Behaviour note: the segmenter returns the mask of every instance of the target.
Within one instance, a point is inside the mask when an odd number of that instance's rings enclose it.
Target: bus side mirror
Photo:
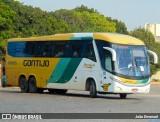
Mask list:
[[[103,49],[105,49],[111,52],[112,56],[112,61],[114,61],[115,63],[116,59],[116,53],[114,49],[107,47],[103,47]]]
[[[152,54],[154,59],[154,64],[157,64],[158,62],[158,57],[156,53],[150,50],[147,50],[149,54],[150,52],[151,56]]]

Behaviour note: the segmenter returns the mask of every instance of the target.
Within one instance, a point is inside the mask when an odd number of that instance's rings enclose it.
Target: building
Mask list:
[[[154,35],[156,42],[160,42],[160,24],[145,24],[145,29],[148,30]]]

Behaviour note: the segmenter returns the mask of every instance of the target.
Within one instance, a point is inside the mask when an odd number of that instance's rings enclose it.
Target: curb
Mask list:
[[[160,82],[151,82],[151,85],[160,85]]]
[[[0,89],[9,89],[7,88],[14,89],[18,89],[20,87],[16,87],[8,86],[10,87],[6,86],[4,87],[0,86]]]

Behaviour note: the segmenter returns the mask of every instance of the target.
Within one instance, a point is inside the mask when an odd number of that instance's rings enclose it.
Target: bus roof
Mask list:
[[[63,40],[61,41],[68,40],[84,40],[89,39],[102,40],[107,41],[113,43],[121,44],[134,45],[145,45],[144,42],[138,39],[127,35],[115,33],[68,33],[64,34],[58,34],[47,36],[32,37],[28,38],[14,38],[7,41],[50,41],[54,40],[57,41],[55,40],[59,41]]]
[[[95,39],[102,40],[107,40],[109,42],[120,44],[135,45],[145,45],[144,42],[139,39],[136,38],[131,36],[122,34],[114,33],[95,33],[94,36]]]

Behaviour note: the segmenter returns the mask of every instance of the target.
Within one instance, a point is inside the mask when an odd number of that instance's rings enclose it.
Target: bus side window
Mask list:
[[[41,49],[41,44],[39,42],[35,42],[36,44],[35,43],[34,55],[33,53],[34,57],[40,57]]]
[[[65,50],[66,54],[65,52],[65,57],[71,57],[71,44],[69,40],[68,42],[66,42],[65,46]]]
[[[99,57],[101,62],[102,68],[106,69],[105,65],[106,66],[108,67],[108,70],[111,71],[109,70],[110,68],[109,67],[112,67],[112,70],[114,68],[112,64],[113,62],[110,64],[111,66],[108,65],[108,66],[107,65],[106,62],[111,62],[109,60],[109,56],[107,55],[109,52],[106,54],[105,55],[105,51],[106,51],[108,50],[104,50],[103,47],[109,47],[110,46],[109,43],[103,42],[105,41],[97,40],[96,39],[97,50],[98,48]]]
[[[78,41],[74,40],[76,41],[72,41],[71,44],[71,48],[70,46],[71,50],[71,57],[76,58],[82,57],[81,56],[82,46],[82,42]]]
[[[86,44],[85,48],[86,48],[85,52],[86,50],[85,55],[85,57],[90,59],[94,61],[96,61],[95,53],[94,50],[93,45],[91,41],[87,41]]]
[[[104,50],[104,66],[106,69],[107,70],[111,72],[112,70],[112,55],[110,51],[106,50]]]
[[[48,42],[44,42],[41,54],[42,54],[43,57],[49,57],[50,55],[50,51],[49,53],[50,47],[50,43]]]
[[[65,57],[65,42],[56,42],[55,45],[56,48],[55,53],[56,53],[55,57]]]
[[[34,54],[35,46],[34,42],[26,42],[26,45],[24,51],[27,57],[32,57],[36,54]]]
[[[9,42],[8,45],[8,49],[7,47],[8,51],[8,54],[11,56],[15,56],[16,52],[16,47],[17,43],[15,42]]]
[[[55,44],[54,46],[55,42],[50,42],[50,46],[49,51],[50,49],[50,55],[48,56],[53,57],[55,56]]]

